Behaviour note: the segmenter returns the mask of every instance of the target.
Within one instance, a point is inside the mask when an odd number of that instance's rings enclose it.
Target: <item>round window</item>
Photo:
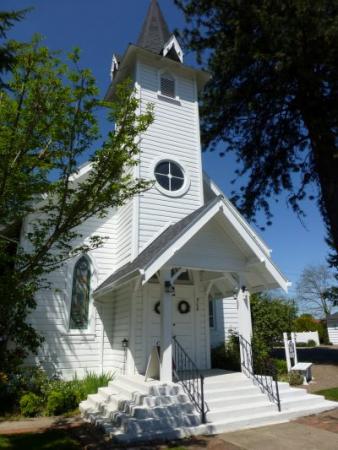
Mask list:
[[[155,170],[155,177],[160,186],[164,189],[170,191],[177,191],[181,189],[184,184],[184,175],[183,171],[180,166],[176,163],[172,161],[161,161],[156,165]]]

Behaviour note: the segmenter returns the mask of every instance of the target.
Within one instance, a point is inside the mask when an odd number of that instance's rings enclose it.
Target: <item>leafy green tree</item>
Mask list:
[[[223,148],[221,153],[234,152],[240,165],[236,175],[245,177],[245,184],[233,199],[247,217],[253,219],[258,208],[265,210],[268,225],[271,218],[269,198],[286,192],[289,203],[297,214],[302,214],[301,201],[315,192],[332,247],[332,261],[338,268],[338,216],[337,212],[338,196],[338,2],[330,0],[174,0],[184,13],[188,24],[182,35],[187,46],[197,53],[198,60],[212,73],[212,78],[206,89],[202,102],[202,134],[205,147],[213,148],[221,141]]]
[[[318,317],[326,319],[328,315],[330,315],[334,307],[335,302],[337,299],[337,287],[333,286],[335,282],[333,273],[327,266],[322,264],[323,265],[310,265],[304,268],[296,287],[297,293],[297,301],[302,309],[311,313]]]
[[[0,364],[9,367],[20,363],[30,350],[35,352],[42,340],[25,318],[36,306],[34,295],[39,288],[49,288],[44,275],[54,270],[70,257],[102,245],[104,239],[95,235],[85,244],[81,244],[81,236],[77,228],[92,216],[105,217],[109,209],[122,205],[130,198],[148,187],[148,183],[132,176],[139,152],[139,137],[153,120],[151,105],[144,114],[139,114],[139,101],[133,93],[130,81],[118,86],[113,102],[99,101],[95,80],[89,70],[80,68],[79,53],[76,49],[65,64],[36,38],[29,45],[12,44],[16,57],[9,82],[9,90],[1,90],[0,99],[0,338]],[[106,109],[112,130],[104,138],[100,136],[97,111],[101,109]],[[28,244],[23,247],[18,242],[22,220],[30,225],[26,237]],[[90,171],[78,180],[79,161],[85,158],[90,160]]]
[[[298,332],[313,331],[318,331],[319,339],[320,339],[320,343],[324,344],[328,344],[329,342],[327,329],[326,320],[320,320],[316,319],[310,314],[303,314],[296,318],[294,322],[294,331]]]
[[[276,297],[266,294],[255,294],[251,296],[251,310],[253,330],[253,344],[259,354],[268,354],[274,345],[283,343],[283,332],[288,332],[293,331],[293,325],[297,312],[297,308],[294,302],[283,298]]]

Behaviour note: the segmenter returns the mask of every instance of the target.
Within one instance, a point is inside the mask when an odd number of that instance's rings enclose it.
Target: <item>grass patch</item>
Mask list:
[[[42,433],[31,433],[7,436],[0,436],[0,449],[3,450],[72,450],[80,450],[81,446],[79,442],[75,440],[64,431],[58,430],[52,430]]]
[[[338,387],[336,387],[334,388],[326,389],[314,392],[316,394],[325,396],[325,397],[327,400],[338,401]]]

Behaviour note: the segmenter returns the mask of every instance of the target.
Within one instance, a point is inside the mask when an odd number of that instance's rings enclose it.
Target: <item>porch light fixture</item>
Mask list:
[[[128,348],[129,341],[127,340],[129,339],[124,338],[122,341],[122,348],[126,349],[127,348]]]
[[[170,294],[175,295],[175,288],[171,283],[170,281],[165,281],[165,286],[164,284],[165,290],[165,292]]]
[[[244,293],[246,291],[246,287],[244,284],[241,288],[242,292]]]

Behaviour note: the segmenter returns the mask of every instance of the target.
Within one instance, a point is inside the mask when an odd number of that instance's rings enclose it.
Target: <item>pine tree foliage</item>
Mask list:
[[[240,167],[235,176],[245,180],[244,185],[232,198],[248,218],[253,219],[257,210],[264,209],[269,224],[271,217],[269,199],[285,192],[289,203],[297,214],[302,214],[302,202],[307,196],[316,197],[327,229],[329,241],[332,247],[332,262],[337,265],[338,235],[338,2],[330,0],[174,0],[183,11],[188,24],[182,35],[185,45],[197,53],[198,61],[212,73],[212,79],[206,89],[202,102],[202,131],[205,148],[212,148],[221,143],[221,153],[235,152]]]

